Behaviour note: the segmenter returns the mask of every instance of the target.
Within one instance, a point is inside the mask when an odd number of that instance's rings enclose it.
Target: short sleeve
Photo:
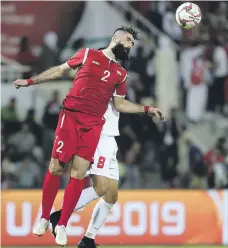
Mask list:
[[[114,93],[113,96],[125,97],[126,93],[126,83],[124,82],[120,84],[116,87],[116,89]]]
[[[127,73],[124,77],[124,78],[121,82],[116,88],[115,92],[114,92],[113,96],[125,97],[126,95],[126,83]]]
[[[89,50],[88,48],[84,48],[84,49],[79,50],[74,56],[67,61],[68,66],[73,69],[77,68],[77,66],[82,65],[84,64],[87,58]]]

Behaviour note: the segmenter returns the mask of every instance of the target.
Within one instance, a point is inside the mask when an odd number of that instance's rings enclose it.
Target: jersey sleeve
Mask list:
[[[115,92],[114,92],[113,96],[125,97],[126,95],[126,82],[127,74],[126,74],[122,82],[119,84],[118,85],[116,88]]]
[[[68,66],[73,69],[75,69],[79,66],[84,64],[86,61],[88,55],[89,49],[90,48],[85,48],[80,50],[74,55],[74,56],[67,61]]]

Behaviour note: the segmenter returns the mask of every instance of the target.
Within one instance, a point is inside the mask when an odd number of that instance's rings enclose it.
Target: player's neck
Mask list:
[[[102,51],[105,56],[111,60],[115,61],[116,63],[117,61],[115,58],[115,56],[111,49],[112,48],[107,47],[109,48],[107,48],[103,50]]]

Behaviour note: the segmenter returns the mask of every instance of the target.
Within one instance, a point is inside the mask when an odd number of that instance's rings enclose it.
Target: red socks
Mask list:
[[[42,214],[41,218],[46,218],[44,219],[49,220],[51,210],[55,199],[59,189],[60,185],[60,176],[55,176],[51,174],[49,170],[48,170],[45,177],[43,185],[42,206]]]
[[[67,223],[80,197],[84,184],[83,178],[82,181],[71,177],[69,182],[65,190],[64,198],[62,208],[61,217],[58,223],[59,226],[64,225],[66,228],[67,224]]]
[[[62,225],[66,226],[69,219],[79,199],[84,185],[84,181],[83,180],[79,180],[71,177],[66,189],[65,190],[64,198],[63,203],[61,215],[58,225]],[[55,176],[51,174],[49,170],[48,171],[45,177],[43,185],[42,206],[42,214],[41,218],[46,218],[44,219],[49,220],[52,207],[60,186],[60,176]]]

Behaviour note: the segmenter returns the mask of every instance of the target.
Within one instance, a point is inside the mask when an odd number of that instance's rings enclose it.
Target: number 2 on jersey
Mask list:
[[[110,76],[110,71],[106,70],[105,69],[104,74],[105,76],[100,79],[103,81],[108,82],[107,78]]]
[[[106,158],[102,156],[100,156],[98,161],[97,168],[98,168],[102,169],[104,166],[104,165]]]
[[[61,150],[64,145],[64,142],[62,141],[58,141],[58,143],[59,147],[57,148],[56,152],[61,153],[62,153],[62,150]]]

